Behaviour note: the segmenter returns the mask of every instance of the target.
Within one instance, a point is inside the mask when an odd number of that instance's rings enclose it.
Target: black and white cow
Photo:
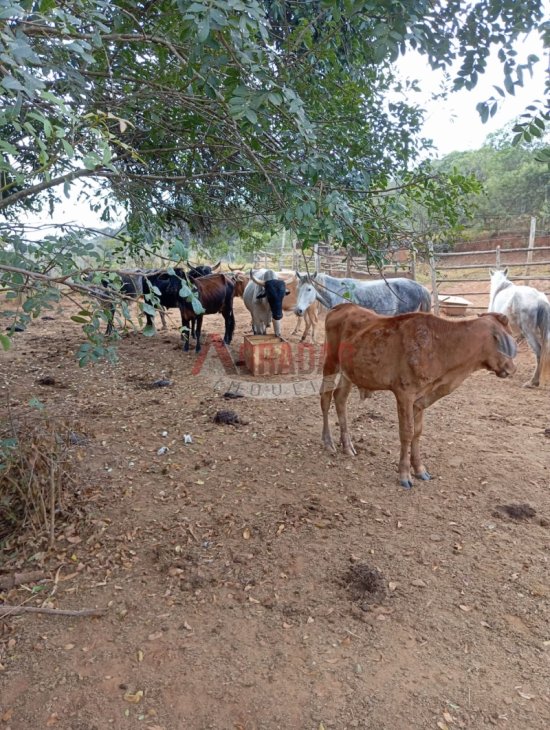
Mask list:
[[[243,300],[252,317],[252,326],[254,334],[259,335],[265,334],[272,321],[275,335],[282,339],[281,334],[281,321],[283,317],[283,299],[288,293],[286,280],[278,278],[276,273],[269,269],[261,269],[254,272],[250,270],[250,280],[244,291]]]

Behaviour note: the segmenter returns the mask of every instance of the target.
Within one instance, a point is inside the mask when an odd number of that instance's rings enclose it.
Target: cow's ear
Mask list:
[[[509,321],[508,317],[504,314],[500,313],[496,313],[492,312],[493,316],[505,327],[507,328],[509,325]]]
[[[318,272],[316,270],[311,277],[313,279],[315,279],[317,276]]]
[[[506,276],[507,278],[509,270],[507,266],[503,271],[504,276]]]
[[[286,291],[285,289],[285,296],[289,295],[290,293],[291,292],[287,289]]]

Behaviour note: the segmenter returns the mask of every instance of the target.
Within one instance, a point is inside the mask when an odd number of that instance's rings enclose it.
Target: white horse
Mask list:
[[[514,333],[523,335],[536,356],[537,362],[536,368],[531,380],[525,383],[525,387],[537,387],[550,381],[550,303],[546,295],[532,286],[517,286],[507,278],[508,269],[491,271],[491,278],[490,299],[488,311],[503,313],[507,316]]]

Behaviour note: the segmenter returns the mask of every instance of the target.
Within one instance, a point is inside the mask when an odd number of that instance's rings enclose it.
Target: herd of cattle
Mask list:
[[[412,487],[412,475],[425,481],[431,477],[421,459],[419,446],[425,408],[454,390],[475,370],[485,369],[504,379],[515,372],[516,343],[513,334],[523,334],[537,356],[536,371],[529,385],[537,386],[550,380],[550,303],[544,294],[531,287],[518,287],[507,279],[507,272],[492,272],[490,311],[476,318],[452,321],[431,314],[431,295],[426,288],[414,281],[403,278],[374,281],[339,278],[317,273],[277,272],[267,269],[215,273],[220,263],[213,267],[188,265],[188,270],[119,272],[121,293],[132,298],[145,297],[154,307],[145,308],[148,325],[152,327],[154,310],[180,309],[184,350],[189,350],[189,335],[194,336],[199,352],[203,315],[221,313],[225,321],[224,342],[230,345],[235,327],[233,304],[235,296],[241,296],[251,316],[253,333],[263,335],[272,322],[275,335],[281,337],[280,324],[284,311],[292,311],[307,324],[302,340],[310,333],[314,341],[319,303],[329,310],[325,323],[325,356],[321,394],[323,421],[322,441],[327,449],[335,450],[327,415],[334,396],[344,453],[355,455],[347,424],[346,404],[352,386],[356,386],[363,398],[378,390],[393,391],[397,404],[400,442],[399,481],[406,488]],[[112,282],[102,278],[103,287],[113,287]]]

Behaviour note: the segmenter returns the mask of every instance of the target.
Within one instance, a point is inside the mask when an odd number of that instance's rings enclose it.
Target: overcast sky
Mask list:
[[[488,134],[500,129],[523,113],[526,107],[536,99],[545,99],[544,87],[545,75],[548,71],[548,50],[545,56],[540,37],[533,33],[516,46],[518,63],[523,62],[529,54],[536,54],[540,60],[535,66],[532,79],[528,74],[524,75],[524,87],[517,90],[514,97],[508,95],[503,99],[495,116],[483,125],[476,109],[476,104],[494,96],[500,98],[492,85],[503,87],[503,78],[502,67],[497,58],[495,52],[490,60],[486,71],[480,78],[476,87],[472,90],[450,94],[447,100],[431,101],[431,95],[440,90],[443,79],[443,73],[432,71],[425,58],[415,53],[409,53],[398,61],[398,66],[403,76],[419,79],[423,93],[411,99],[424,105],[427,110],[424,136],[433,140],[439,157],[454,151],[461,151],[480,148]]]

